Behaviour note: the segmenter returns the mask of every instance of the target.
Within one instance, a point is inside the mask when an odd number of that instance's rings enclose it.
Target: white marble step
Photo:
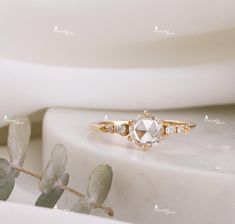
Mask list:
[[[51,210],[51,209],[35,207],[21,204],[8,202],[4,202],[0,201],[1,218],[1,222],[7,224],[16,224],[14,223],[23,224],[27,223],[44,224],[49,224],[53,223],[64,224],[70,223],[73,224],[77,223],[88,224],[125,224],[124,222],[120,222],[113,220],[92,216],[70,212],[63,211],[56,209]]]
[[[159,117],[163,119],[172,119],[191,120],[197,122],[197,128],[186,135],[180,135],[172,136],[162,142],[154,149],[146,153],[136,149],[135,145],[122,137],[109,134],[99,133],[89,128],[89,123],[94,121],[102,120],[106,114],[110,119],[130,119],[135,118],[136,113],[113,112],[64,109],[51,109],[47,111],[43,125],[43,161],[44,167],[54,145],[58,143],[64,144],[68,151],[68,164],[67,169],[71,176],[71,186],[77,187],[85,193],[87,180],[90,172],[97,165],[101,163],[107,163],[112,166],[114,173],[113,183],[110,194],[105,204],[111,206],[115,212],[115,219],[128,221],[136,223],[154,223],[159,222],[164,224],[195,223],[213,224],[228,223],[235,219],[235,194],[234,190],[235,180],[235,134],[234,130],[235,120],[234,115],[235,111],[234,107],[210,109],[206,108],[189,110],[158,112]],[[74,201],[66,194],[59,206],[70,206]],[[207,114],[208,120],[204,121]]]

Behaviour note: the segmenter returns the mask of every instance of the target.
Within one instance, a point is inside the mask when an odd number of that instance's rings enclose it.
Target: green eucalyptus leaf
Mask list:
[[[112,169],[109,165],[105,164],[100,164],[102,165],[97,166],[92,172],[89,178],[87,189],[87,194],[90,199],[94,202],[98,203],[99,204],[103,204],[109,192],[111,186],[113,173],[112,170]]]
[[[4,201],[8,199],[14,187],[15,181],[15,170],[11,165],[6,159],[0,158],[0,200],[4,200]]]
[[[11,162],[15,165],[22,166],[24,162],[30,138],[31,132],[31,124],[30,119],[26,116],[15,116],[13,120],[9,123],[8,138],[7,143],[9,151],[10,157]],[[16,172],[17,177],[19,173],[20,172]]]
[[[56,187],[52,189],[47,193],[46,194],[42,193],[37,200],[35,205],[37,206],[50,208],[54,208],[54,207],[62,195],[64,191],[64,189],[59,186],[56,186]],[[67,185],[69,181],[69,174],[67,173],[65,173],[60,181],[61,181],[62,184],[67,186]]]
[[[79,199],[79,201],[75,204],[71,210],[71,211],[79,213],[88,214],[90,214],[92,208],[92,204],[90,198],[86,197]]]
[[[58,144],[53,148],[49,161],[40,181],[39,186],[39,187],[42,192],[46,194],[47,193],[55,187],[58,181],[60,181],[62,178],[64,174],[67,161],[67,152],[65,148],[62,144]]]

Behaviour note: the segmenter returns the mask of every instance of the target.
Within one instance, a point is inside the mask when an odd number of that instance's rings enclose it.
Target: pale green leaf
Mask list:
[[[101,164],[93,170],[89,178],[87,189],[87,194],[90,199],[94,202],[98,203],[99,204],[103,204],[109,192],[111,186],[113,173],[112,170],[112,169],[109,165],[105,164]]]
[[[42,193],[37,200],[35,205],[37,206],[50,208],[54,208],[54,207],[62,195],[64,191],[64,189],[59,186],[56,186],[56,187],[52,189],[47,193],[46,194]],[[61,180],[60,180],[63,185],[67,185],[69,180],[69,175],[67,172],[62,178]]]
[[[6,159],[0,158],[0,200],[4,200],[4,201],[8,199],[14,187],[15,181],[15,170],[11,165]]]
[[[88,214],[90,214],[92,208],[91,204],[91,200],[87,197],[83,197],[85,198],[78,199],[80,200],[75,204],[71,210],[71,211],[79,213]]]
[[[15,165],[22,166],[24,162],[30,138],[31,132],[31,124],[30,119],[26,116],[15,116],[13,120],[12,120],[9,125],[8,136],[7,146],[8,144],[9,153],[11,162]],[[19,172],[16,172],[17,176]]]
[[[67,152],[65,148],[62,144],[59,144],[54,147],[50,157],[49,161],[40,181],[39,186],[40,190],[44,193],[47,193],[55,187],[58,181],[62,178],[64,174],[67,161]]]

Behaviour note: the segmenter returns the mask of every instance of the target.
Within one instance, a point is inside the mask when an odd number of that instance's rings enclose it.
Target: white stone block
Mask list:
[[[122,136],[98,132],[89,128],[90,122],[102,120],[106,114],[111,119],[132,119],[136,117],[136,113],[131,113],[62,109],[49,109],[46,114],[43,125],[43,164],[46,164],[53,146],[58,143],[64,144],[68,151],[68,161],[67,170],[71,176],[69,185],[84,193],[86,189],[86,184],[90,173],[94,167],[101,163],[108,163],[113,167],[114,176],[110,193],[104,204],[113,208],[115,213],[114,219],[129,221],[136,223],[157,223],[166,224],[195,223],[212,224],[231,223],[235,220],[235,178],[234,174],[235,168],[235,134],[234,130],[235,120],[234,114],[235,110],[234,106],[222,109],[218,108],[210,109],[198,109],[166,112],[162,111],[157,113],[160,119],[172,119],[191,120],[197,123],[196,129],[187,134],[179,134],[169,137],[147,152],[138,150],[137,146]],[[59,207],[71,207],[76,199],[65,194]],[[102,215],[102,212],[97,212]]]

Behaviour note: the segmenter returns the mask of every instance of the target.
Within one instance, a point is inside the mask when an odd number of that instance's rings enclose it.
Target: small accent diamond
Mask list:
[[[124,124],[118,124],[118,126],[117,124],[115,128],[117,133],[121,135],[124,135],[126,133],[127,129],[126,125]]]
[[[112,126],[107,126],[106,129],[107,132],[113,133],[114,131],[114,127]]]
[[[174,126],[170,125],[171,126],[166,127],[166,133],[169,135],[173,134],[175,130]]]
[[[177,133],[181,133],[185,131],[184,127],[180,126],[178,126],[177,129]]]

